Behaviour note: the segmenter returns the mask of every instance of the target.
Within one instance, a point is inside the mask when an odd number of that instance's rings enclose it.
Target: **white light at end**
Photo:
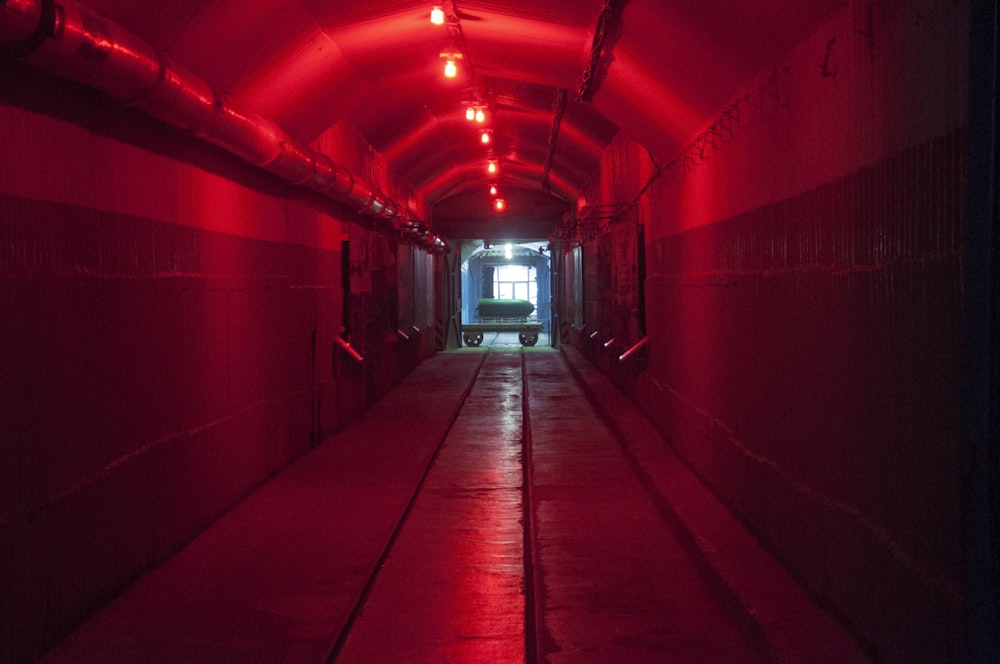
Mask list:
[[[443,25],[445,21],[445,15],[443,9],[439,6],[435,6],[432,10],[430,15],[430,19],[432,24],[439,25]]]

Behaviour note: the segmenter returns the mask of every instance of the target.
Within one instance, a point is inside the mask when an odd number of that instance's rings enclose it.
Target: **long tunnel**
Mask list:
[[[997,5],[989,0],[379,0],[0,0],[0,662],[106,662],[1000,662],[1000,431],[998,426]]]

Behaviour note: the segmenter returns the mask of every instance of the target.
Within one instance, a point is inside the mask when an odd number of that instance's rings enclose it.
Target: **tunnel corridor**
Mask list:
[[[43,662],[129,661],[544,662],[866,662],[870,659],[830,615],[815,606],[773,561],[678,461],[651,457],[663,444],[637,408],[575,354],[564,355],[552,349],[488,348],[437,354],[372,407],[369,414],[268,482],[164,565],[150,573],[59,645]],[[437,413],[424,417],[419,395],[433,396]],[[718,561],[712,549],[726,545],[728,562]]]
[[[990,0],[535,0],[361,0],[351,3],[322,0],[0,0],[0,661],[705,661],[972,663],[1000,661],[1000,449],[997,255],[997,4]]]

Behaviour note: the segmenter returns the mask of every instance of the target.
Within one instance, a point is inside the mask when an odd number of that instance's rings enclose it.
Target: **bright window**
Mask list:
[[[535,272],[531,266],[519,265],[498,265],[494,271],[494,291],[499,299],[520,299],[530,301],[537,308],[537,282]]]

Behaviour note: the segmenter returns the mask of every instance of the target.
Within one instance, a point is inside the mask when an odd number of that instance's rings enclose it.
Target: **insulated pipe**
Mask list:
[[[321,153],[315,153],[315,174],[313,180],[306,185],[313,189],[329,195],[334,198],[345,195],[353,188],[354,176],[346,167],[336,164],[327,156]]]
[[[0,55],[16,58],[31,52],[43,41],[52,35],[54,4],[50,2],[39,2],[31,0],[7,0],[0,4],[0,15],[3,19],[0,23]]]
[[[211,123],[216,111],[216,97],[210,86],[187,70],[173,62],[167,57],[161,56],[160,84],[153,87],[145,97],[131,102],[139,109],[169,125],[187,131],[196,132],[205,128]]]
[[[168,125],[191,132],[294,185],[305,187],[366,214],[391,220],[393,228],[402,216],[398,206],[378,194],[375,188],[329,158],[296,141],[273,122],[216,95],[205,81],[161,55],[154,47],[132,33],[72,0],[0,0],[0,56],[17,58],[31,66],[80,82],[136,107]],[[447,246],[438,237],[428,236],[421,242],[429,252]]]

